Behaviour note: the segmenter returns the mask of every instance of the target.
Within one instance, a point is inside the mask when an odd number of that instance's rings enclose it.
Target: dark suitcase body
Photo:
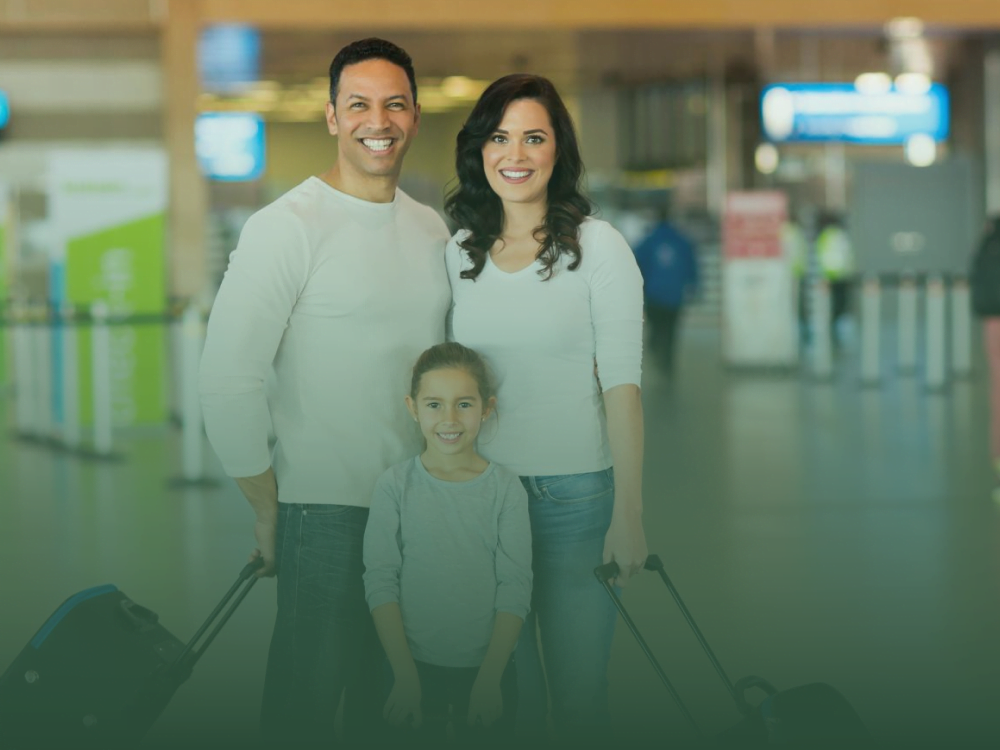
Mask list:
[[[665,571],[661,560],[655,555],[649,555],[644,568],[657,572],[662,579],[743,717],[740,722],[714,737],[704,735],[646,643],[611,584],[619,571],[614,562],[596,568],[595,574],[611,598],[685,719],[706,744],[715,747],[860,748],[868,746],[869,736],[864,723],[849,702],[834,688],[824,683],[815,683],[779,691],[761,677],[750,676],[733,683],[721,665]],[[756,687],[767,695],[759,705],[750,705],[745,694]]]
[[[0,678],[0,746],[8,750],[27,750],[31,748],[104,748],[134,747],[166,707],[178,687],[190,676],[192,668],[256,581],[257,562],[247,565],[229,591],[187,645],[159,624],[157,614],[133,602],[112,584],[85,590],[66,600],[44,624]]]

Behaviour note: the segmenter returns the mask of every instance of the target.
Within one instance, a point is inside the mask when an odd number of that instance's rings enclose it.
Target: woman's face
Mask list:
[[[504,203],[531,204],[546,204],[547,188],[556,159],[556,143],[552,125],[546,108],[538,101],[531,99],[519,99],[509,104],[496,131],[488,138],[482,149],[483,163],[486,177],[491,187]]]

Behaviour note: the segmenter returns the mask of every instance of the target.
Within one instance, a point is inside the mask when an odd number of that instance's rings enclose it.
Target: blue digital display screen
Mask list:
[[[835,141],[863,144],[902,144],[915,135],[927,135],[938,141],[946,139],[949,133],[949,98],[947,88],[940,84],[932,84],[926,92],[906,92],[895,89],[877,93],[861,92],[852,83],[787,83],[767,86],[762,93],[760,108],[764,135],[773,142]]]
[[[263,174],[265,166],[265,127],[263,119],[259,114],[240,112],[212,112],[199,115],[195,124],[196,153],[203,174],[210,179],[221,181],[248,181],[257,179]]]
[[[206,91],[222,93],[233,91],[245,87],[259,79],[261,48],[260,34],[256,29],[243,25],[228,24],[207,27],[201,34],[199,41],[198,56],[202,86]]]
[[[9,121],[10,111],[8,96],[0,89],[0,129],[3,129]]]

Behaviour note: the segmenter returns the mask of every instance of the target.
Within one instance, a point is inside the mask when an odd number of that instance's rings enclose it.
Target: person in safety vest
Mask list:
[[[835,346],[841,344],[838,323],[847,311],[849,304],[849,292],[855,270],[854,255],[849,236],[839,215],[826,211],[819,219],[819,229],[815,247],[819,272],[829,285],[831,304],[830,320],[831,328],[831,339]]]

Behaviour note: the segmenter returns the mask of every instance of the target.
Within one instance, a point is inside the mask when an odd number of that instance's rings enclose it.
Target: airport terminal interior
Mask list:
[[[634,4],[389,2],[386,16],[304,0],[236,3],[219,0],[29,0],[0,4],[0,507],[0,673],[66,597],[109,582],[149,609],[181,640],[190,636],[232,583],[253,548],[253,513],[203,435],[195,383],[205,320],[246,217],[334,161],[337,147],[323,120],[331,57],[346,43],[369,35],[389,38],[412,54],[423,108],[420,131],[403,167],[400,188],[440,212],[454,175],[454,138],[487,83],[509,72],[542,73],[561,90],[578,129],[588,191],[599,213],[635,247],[663,220],[689,239],[699,277],[683,304],[672,368],[647,347],[641,384],[645,418],[644,523],[650,552],[657,553],[730,677],[759,674],[780,689],[822,681],[844,693],[882,747],[996,747],[1000,730],[1000,470],[990,450],[990,374],[981,318],[971,313],[969,269],[988,216],[1000,211],[1000,4],[905,2],[819,4],[758,0],[753,10],[718,0]],[[261,688],[276,608],[274,579],[260,579],[145,739],[143,747],[192,747],[191,727],[209,727],[233,747],[256,743]],[[626,606],[702,730],[710,735],[739,720],[738,712],[655,573],[642,573],[623,592]],[[685,747],[696,738],[623,622],[618,621],[610,667],[610,708],[624,747]],[[839,226],[848,261],[831,264],[822,232]]]

